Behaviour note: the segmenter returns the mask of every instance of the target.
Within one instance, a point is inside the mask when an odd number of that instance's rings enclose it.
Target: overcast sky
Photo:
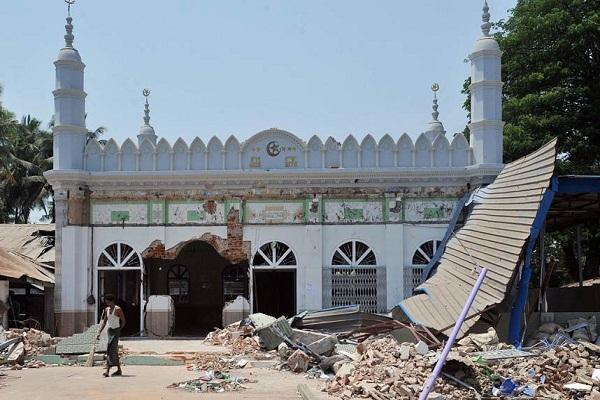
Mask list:
[[[369,1],[339,0],[235,0],[204,1],[194,0],[78,0],[73,9],[75,44],[86,66],[88,128],[108,127],[106,138],[113,137],[120,142],[137,134],[143,115],[142,88],[151,89],[151,122],[157,133],[173,142],[180,136],[189,141],[197,135],[205,140],[216,134],[224,140],[232,133],[242,140],[261,130],[272,127],[286,129],[306,140],[315,132],[325,138],[330,135],[340,140],[350,132],[360,139],[369,132],[377,139],[388,132],[397,139],[404,131],[415,137],[431,118],[431,83],[439,82],[440,119],[450,133],[461,131],[466,121],[460,91],[470,66],[464,61],[480,34],[482,0],[387,0]],[[20,116],[27,113],[47,122],[53,113],[54,60],[63,43],[66,8],[61,0],[5,0],[0,8],[1,24],[0,83],[4,86],[3,105]],[[504,19],[517,0],[490,0],[492,20]]]

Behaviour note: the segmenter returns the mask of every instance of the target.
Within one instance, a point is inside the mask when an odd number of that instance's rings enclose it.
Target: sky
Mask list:
[[[350,133],[359,139],[370,133],[377,139],[387,133],[397,139],[404,131],[415,138],[431,119],[432,83],[437,82],[440,118],[449,134],[462,131],[467,120],[460,88],[471,70],[465,60],[480,34],[482,0],[319,0],[170,0],[77,0],[72,10],[76,46],[86,66],[85,77],[87,127],[92,130],[102,125],[109,129],[103,138],[114,138],[119,142],[136,135],[143,122],[143,88],[150,88],[151,123],[159,137],[165,137],[172,143],[180,136],[189,143],[197,135],[206,142],[215,134],[224,141],[233,133],[241,141],[264,129],[275,127],[287,130],[306,140],[316,133],[325,140],[330,135],[341,141]],[[0,13],[0,83],[5,89],[1,99],[5,107],[19,116],[29,114],[47,123],[53,113],[54,61],[63,43],[66,7],[62,0],[3,0]],[[492,21],[504,19],[517,0],[489,0]]]

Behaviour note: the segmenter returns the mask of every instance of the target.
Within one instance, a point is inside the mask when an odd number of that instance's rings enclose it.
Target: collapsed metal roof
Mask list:
[[[0,224],[0,248],[17,253],[29,259],[38,263],[42,263],[49,266],[53,266],[55,261],[55,251],[54,246],[55,224]]]
[[[518,266],[545,193],[548,189],[554,172],[556,153],[556,139],[536,151],[505,166],[493,183],[476,193],[473,200],[475,205],[464,225],[448,241],[435,274],[428,279],[415,290],[415,295],[404,300],[393,311],[394,318],[402,320],[408,320],[449,335],[478,276],[477,267],[488,267],[488,273],[462,326],[459,336],[463,336],[477,321],[482,313],[503,302],[514,282]]]
[[[20,279],[24,278],[29,281],[44,284],[55,284],[55,279],[54,274],[47,269],[20,255],[10,251],[0,248],[0,277],[4,277],[14,279]]]

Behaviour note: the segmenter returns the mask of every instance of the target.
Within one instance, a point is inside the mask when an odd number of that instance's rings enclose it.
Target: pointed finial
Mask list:
[[[432,110],[433,108],[432,116],[434,121],[437,121],[439,115],[438,108],[437,91],[439,91],[439,85],[438,83],[434,83],[433,85],[432,83],[431,90],[433,91],[434,95],[433,103]]]
[[[150,119],[150,114],[148,98],[151,92],[147,89],[143,89],[143,95],[145,98],[145,108],[144,113],[145,115],[143,119],[145,125],[149,125]]]
[[[489,6],[488,5],[487,0],[484,0],[483,12],[482,17],[483,24],[481,26],[482,31],[483,35],[487,37],[490,36],[491,23],[489,22],[490,20]]]
[[[70,14],[70,10],[71,6],[75,3],[75,0],[64,0],[67,5],[68,17],[66,18],[67,24],[65,25],[66,33],[64,37],[65,41],[65,46],[68,48],[73,48],[73,44],[74,38],[73,31],[72,18]]]

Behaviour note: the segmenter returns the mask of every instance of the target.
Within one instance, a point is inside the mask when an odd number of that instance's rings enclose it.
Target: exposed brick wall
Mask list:
[[[239,221],[239,211],[231,209],[227,217],[227,238],[225,239],[207,232],[198,238],[194,238],[180,243],[170,249],[166,249],[164,244],[159,240],[153,241],[142,253],[142,258],[161,259],[171,260],[176,258],[179,253],[188,243],[196,241],[202,241],[209,244],[224,258],[233,264],[237,264],[243,261],[248,261],[250,258],[250,242],[243,242],[243,229],[242,225]]]

